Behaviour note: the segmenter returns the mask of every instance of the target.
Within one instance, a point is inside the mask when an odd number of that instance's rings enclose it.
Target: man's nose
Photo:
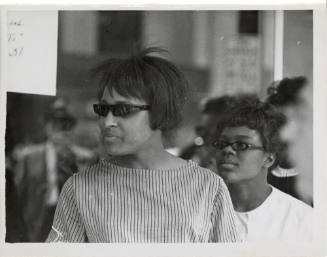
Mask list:
[[[116,126],[117,124],[116,118],[112,113],[112,111],[109,111],[106,117],[104,117],[104,123],[105,127]]]

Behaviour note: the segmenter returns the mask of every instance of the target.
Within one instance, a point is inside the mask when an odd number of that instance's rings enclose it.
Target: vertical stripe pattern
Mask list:
[[[59,241],[64,242],[138,242],[142,243],[161,242],[233,242],[238,241],[239,236],[236,228],[235,217],[230,197],[227,188],[221,178],[209,170],[205,169],[190,161],[182,167],[166,170],[133,169],[117,166],[103,159],[98,163],[89,167],[86,171],[75,174],[67,181],[63,188],[56,211],[53,227],[46,241],[51,242]]]

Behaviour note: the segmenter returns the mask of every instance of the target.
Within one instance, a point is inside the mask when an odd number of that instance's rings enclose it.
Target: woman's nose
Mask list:
[[[229,154],[235,154],[236,152],[232,147],[231,145],[228,145],[221,150],[224,155]]]

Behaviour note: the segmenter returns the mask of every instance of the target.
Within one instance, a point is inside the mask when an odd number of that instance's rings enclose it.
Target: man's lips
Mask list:
[[[217,165],[222,166],[235,166],[239,165],[235,162],[231,161],[222,161],[217,163],[219,164]]]
[[[115,140],[119,139],[119,137],[110,135],[111,136],[107,135],[104,135],[104,139],[107,140]]]
[[[104,131],[103,133],[103,137],[107,139],[119,139],[120,137],[116,134],[109,132]]]
[[[112,143],[117,143],[118,141],[122,141],[121,140],[119,137],[111,135],[103,135],[103,139],[105,143],[114,144]]]
[[[103,135],[106,137],[119,137],[117,136],[112,134],[104,133]]]

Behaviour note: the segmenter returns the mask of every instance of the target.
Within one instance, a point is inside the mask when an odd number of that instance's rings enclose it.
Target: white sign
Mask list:
[[[225,41],[224,50],[224,67],[223,65],[224,73],[224,82],[225,90],[228,94],[241,93],[258,93],[260,89],[260,75],[261,71],[260,60],[260,38],[253,36],[241,36],[237,37],[232,37]]]
[[[58,22],[58,11],[9,11],[7,14],[7,47],[8,51],[7,55],[8,75],[7,91],[14,92],[48,95],[56,95],[56,89],[57,56]]]

